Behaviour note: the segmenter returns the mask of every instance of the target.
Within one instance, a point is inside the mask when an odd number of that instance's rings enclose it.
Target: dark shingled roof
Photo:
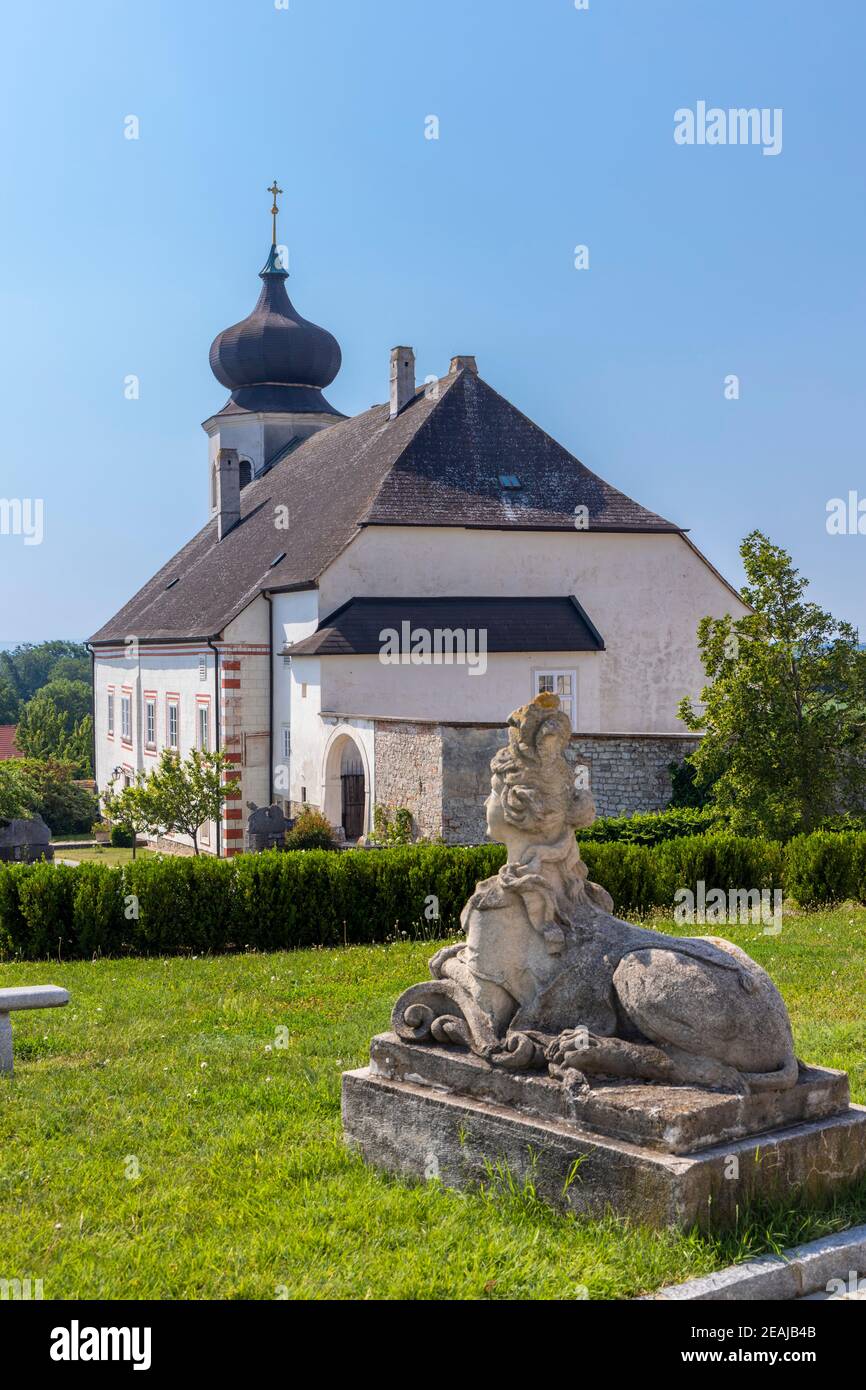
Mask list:
[[[97,644],[129,637],[164,641],[215,636],[262,590],[310,587],[363,525],[407,525],[574,531],[576,506],[587,506],[591,531],[679,532],[680,528],[647,510],[599,478],[470,370],[463,369],[444,377],[430,393],[422,388],[393,421],[385,404],[317,432],[241,491],[241,522],[218,543],[215,517],[89,640]],[[275,507],[287,507],[288,529],[275,528]],[[515,475],[522,485],[516,489],[503,488],[500,476]]]
[[[382,631],[393,628],[400,636],[401,650],[411,651],[411,640],[403,642],[403,624],[408,623],[410,632],[420,629],[430,634],[437,629],[485,634],[487,652],[544,651],[568,652],[604,650],[603,638],[573,596],[551,597],[496,597],[376,598],[353,598],[322,621],[315,634],[285,649],[293,655],[349,655],[379,653],[383,646]]]

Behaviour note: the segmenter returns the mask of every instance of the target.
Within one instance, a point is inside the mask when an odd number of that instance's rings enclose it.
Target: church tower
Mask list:
[[[277,244],[276,221],[278,188],[275,180],[272,186],[272,242],[268,259],[259,276],[264,285],[251,315],[218,334],[210,347],[209,364],[218,381],[232,393],[222,409],[202,424],[209,437],[210,515],[218,511],[218,465],[221,451],[232,450],[237,457],[240,487],[269,469],[307,437],[343,418],[321,393],[335,378],[341,366],[341,348],[330,332],[304,319],[294,307],[284,286],[288,276]]]

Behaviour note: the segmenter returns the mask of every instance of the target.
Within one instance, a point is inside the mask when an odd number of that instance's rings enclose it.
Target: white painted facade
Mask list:
[[[238,766],[240,793],[219,827],[208,828],[204,849],[240,849],[249,802],[316,806],[340,824],[340,759],[352,745],[364,768],[369,828],[376,794],[374,720],[497,723],[536,692],[538,672],[556,670],[573,674],[577,734],[683,734],[675,709],[683,695],[697,696],[704,681],[695,635],[701,616],[746,613],[744,604],[687,541],[677,534],[503,532],[424,527],[370,527],[361,531],[321,576],[319,587],[255,598],[215,641],[220,659],[217,684],[214,651],[205,644],[98,649],[95,662],[97,782],[103,788],[115,769],[131,774],[150,765],[169,737],[169,705],[176,702],[180,754],[196,745],[200,704],[209,702],[211,746],[216,746],[218,697],[220,742]],[[606,642],[603,653],[487,653],[485,672],[472,673],[468,665],[384,665],[377,656],[291,656],[291,646],[310,636],[329,614],[353,597],[507,595],[576,596]],[[144,747],[145,700],[156,699],[156,748]],[[131,701],[132,729],[130,740],[121,739],[121,698]],[[114,736],[107,729],[109,691],[115,697]]]
[[[339,742],[351,736],[364,763],[370,805],[375,804],[374,719],[500,723],[510,710],[534,696],[537,673],[556,669],[574,674],[576,732],[588,734],[684,734],[675,710],[683,695],[697,696],[705,679],[696,644],[697,623],[704,615],[745,614],[746,606],[695,549],[678,534],[496,532],[458,528],[370,527],[363,530],[321,576],[319,588],[272,596],[274,623],[274,788],[277,798],[323,807],[333,819],[339,809],[335,783]],[[596,653],[489,653],[485,673],[470,674],[469,666],[386,665],[375,655],[290,658],[291,646],[312,634],[319,623],[352,597],[508,595],[575,595],[603,636],[606,650]]]

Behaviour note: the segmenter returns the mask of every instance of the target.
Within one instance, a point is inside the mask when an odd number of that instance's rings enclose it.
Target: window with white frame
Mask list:
[[[209,748],[209,705],[201,701],[198,705],[198,746],[200,750],[207,751]]]
[[[107,736],[113,738],[115,734],[115,694],[113,688],[107,692]]]
[[[576,711],[576,670],[547,670],[534,672],[535,694],[546,692],[556,694],[559,698],[561,707],[568,716],[573,731],[575,727]]]
[[[132,736],[131,709],[131,694],[123,693],[121,696],[121,739],[126,742],[131,742]]]
[[[167,701],[167,743],[170,748],[177,749],[179,745],[179,708],[177,699]]]
[[[145,746],[149,749],[155,749],[156,745],[156,701],[155,697],[146,697],[144,703],[145,725]]]
[[[284,723],[281,727],[281,741],[280,745],[282,760],[287,763],[290,756],[290,726]]]

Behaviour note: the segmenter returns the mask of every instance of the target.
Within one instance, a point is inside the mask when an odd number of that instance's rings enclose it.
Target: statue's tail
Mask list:
[[[799,1077],[800,1064],[795,1055],[791,1053],[781,1068],[768,1072],[743,1072],[742,1075],[748,1086],[750,1093],[772,1090],[787,1090],[796,1085]]]

